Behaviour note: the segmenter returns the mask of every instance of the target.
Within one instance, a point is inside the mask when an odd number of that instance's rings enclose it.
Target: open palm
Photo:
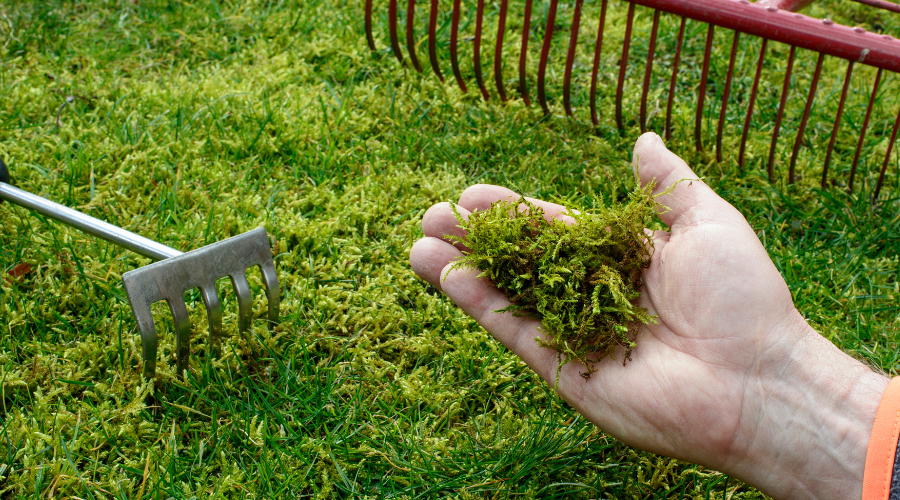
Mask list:
[[[559,374],[559,394],[599,427],[631,446],[728,471],[775,495],[786,488],[779,481],[756,478],[756,458],[777,434],[800,432],[783,418],[792,399],[799,397],[782,379],[808,376],[804,364],[795,362],[810,352],[826,365],[860,371],[868,370],[832,346],[810,328],[795,309],[788,288],[744,217],[702,182],[680,182],[673,191],[657,200],[671,209],[660,216],[671,231],[656,231],[653,236],[655,249],[651,264],[643,273],[644,289],[638,303],[659,319],[639,331],[631,361],[623,365],[621,357],[604,359],[595,367],[599,370],[585,381],[580,363],[567,363]],[[414,245],[410,257],[415,272],[438,288],[551,384],[555,383],[558,361],[556,351],[539,347],[534,339],[542,336],[539,321],[496,312],[510,304],[502,293],[474,271],[448,270],[449,263],[458,258],[465,247],[448,243],[444,235],[464,235],[447,203],[432,206],[423,219],[424,238]],[[658,192],[682,179],[697,177],[681,159],[667,150],[656,134],[646,134],[635,144],[637,167],[643,184],[656,177]],[[513,191],[497,186],[475,185],[464,191],[459,201],[461,215],[488,208],[493,201],[518,197]],[[536,200],[550,217],[566,218],[564,207]]]

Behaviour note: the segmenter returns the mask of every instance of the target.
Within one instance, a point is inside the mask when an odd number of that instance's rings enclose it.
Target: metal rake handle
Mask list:
[[[5,200],[36,212],[132,251],[155,260],[162,260],[183,254],[179,251],[123,229],[28,192],[14,187],[6,182],[0,180],[0,199]]]

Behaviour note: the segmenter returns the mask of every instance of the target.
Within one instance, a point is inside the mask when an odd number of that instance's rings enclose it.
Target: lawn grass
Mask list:
[[[222,283],[227,338],[221,357],[207,355],[205,311],[198,293],[187,294],[195,342],[187,379],[175,378],[171,318],[161,305],[154,310],[162,337],[157,381],[140,378],[140,340],[119,280],[122,274],[150,261],[6,203],[0,206],[0,498],[162,498],[441,497],[478,498],[759,498],[763,495],[723,474],[627,448],[583,420],[524,365],[408,268],[408,248],[421,235],[420,218],[430,204],[454,199],[475,181],[504,184],[536,197],[583,203],[594,192],[615,198],[630,189],[630,150],[638,131],[632,124],[623,135],[615,129],[609,88],[602,95],[603,124],[595,129],[586,116],[585,70],[577,72],[575,120],[561,114],[561,63],[567,35],[556,40],[548,91],[555,114],[548,118],[517,100],[503,105],[399,66],[387,50],[386,2],[377,2],[378,52],[370,54],[362,30],[361,1],[162,2],[52,0],[0,4],[0,153],[19,186],[182,250],[194,248],[264,225],[272,237],[283,295],[281,324],[271,333],[265,326],[266,301],[258,271],[251,273],[255,321],[250,334],[238,335],[234,297]],[[845,63],[828,59],[798,167],[800,182],[787,186],[785,171],[816,56],[800,51],[792,99],[777,150],[777,181],[770,185],[764,172],[787,48],[773,46],[756,110],[747,168],[739,169],[733,154],[760,41],[743,36],[722,164],[711,153],[719,107],[715,97],[708,99],[703,154],[692,149],[692,98],[678,100],[673,150],[684,155],[703,178],[747,217],[787,281],[799,309],[821,333],[847,352],[891,374],[899,373],[900,181],[896,148],[878,207],[871,206],[871,194],[899,102],[896,74],[883,82],[853,195],[844,191],[873,72],[858,67],[832,165],[833,189],[820,190],[818,181]],[[809,13],[900,35],[898,18],[823,1]],[[690,22],[680,95],[694,94],[705,28]],[[635,117],[646,35],[631,47],[629,116]],[[726,70],[730,33],[717,30],[712,76],[719,83]],[[649,126],[661,130],[667,86],[653,92]],[[623,3],[610,1],[610,37],[622,36]],[[663,17],[659,53],[674,44],[674,21]],[[606,51],[604,84],[615,78],[616,49]],[[596,29],[596,4],[585,9],[584,38]],[[637,35],[649,32],[649,13],[638,8]],[[660,54],[656,71],[665,80],[668,57]],[[588,61],[590,39],[579,47],[580,61]],[[449,76],[447,47],[439,53]]]

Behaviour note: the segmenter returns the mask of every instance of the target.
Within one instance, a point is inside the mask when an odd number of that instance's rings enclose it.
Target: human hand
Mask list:
[[[657,200],[672,209],[660,216],[670,230],[653,233],[655,250],[650,267],[643,272],[644,289],[638,304],[660,319],[639,329],[631,361],[624,367],[620,359],[602,359],[590,379],[581,378],[582,365],[566,363],[559,373],[558,393],[593,423],[630,446],[708,466],[735,476],[776,498],[859,498],[865,457],[874,416],[888,380],[847,355],[814,331],[795,309],[788,288],[745,218],[702,182],[681,183]],[[409,259],[416,273],[443,292],[549,383],[555,383],[558,363],[556,351],[540,347],[534,339],[542,336],[537,320],[496,312],[510,304],[503,294],[475,271],[447,268],[467,248],[447,242],[444,235],[464,236],[447,202],[430,207],[423,220],[424,237],[413,246]],[[697,177],[681,159],[666,149],[657,134],[644,134],[634,146],[642,185],[656,177],[658,194],[680,179]],[[468,188],[459,199],[459,211],[464,217],[501,199],[518,198],[513,191],[497,186],[478,185]],[[549,217],[567,218],[561,205],[535,200]]]

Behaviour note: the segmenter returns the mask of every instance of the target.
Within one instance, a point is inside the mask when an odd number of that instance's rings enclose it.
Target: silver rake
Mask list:
[[[260,267],[268,301],[268,324],[270,329],[278,322],[280,294],[279,284],[266,231],[260,228],[184,253],[10,185],[7,167],[0,159],[0,199],[19,205],[154,260],[159,261],[125,273],[122,278],[124,287],[141,335],[143,364],[143,373],[147,379],[155,377],[158,346],[158,337],[151,312],[151,304],[163,300],[167,302],[174,318],[176,337],[176,354],[177,372],[182,376],[189,363],[191,326],[184,298],[185,292],[196,288],[200,290],[208,314],[210,350],[215,350],[219,345],[222,332],[222,309],[216,288],[216,281],[228,275],[234,288],[239,310],[239,331],[244,332],[250,327],[252,303],[246,271],[253,266]]]

